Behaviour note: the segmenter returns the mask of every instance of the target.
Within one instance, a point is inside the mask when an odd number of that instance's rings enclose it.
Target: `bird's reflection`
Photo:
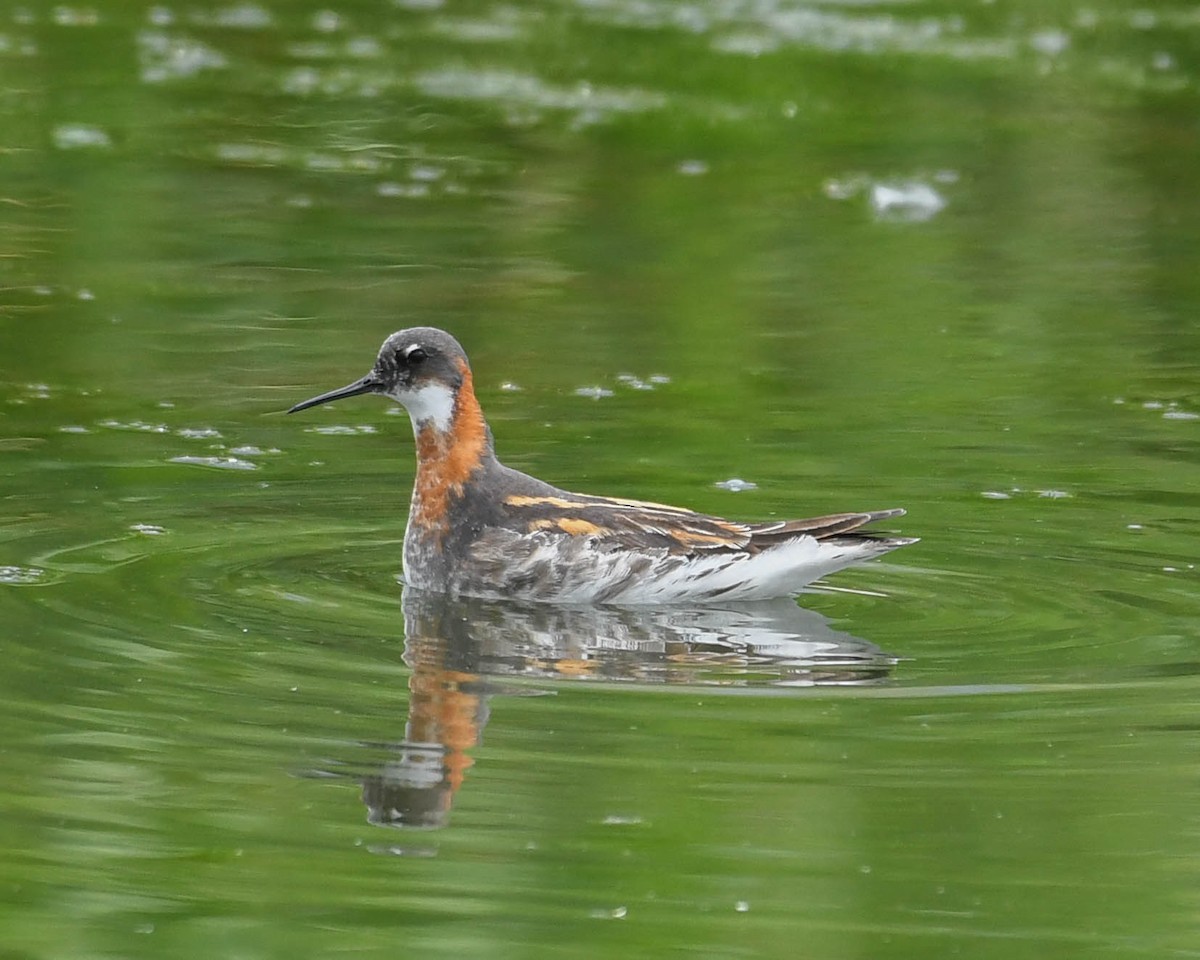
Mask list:
[[[454,798],[473,762],[468,752],[478,744],[489,715],[488,700],[492,695],[545,692],[510,682],[516,678],[720,686],[798,686],[871,684],[885,679],[896,660],[869,642],[832,629],[825,618],[788,600],[694,608],[627,608],[571,607],[451,598],[406,588],[402,601],[406,634],[404,660],[411,669],[408,717],[403,741],[390,747],[391,758],[364,780],[363,797],[371,824],[430,829],[446,825]]]

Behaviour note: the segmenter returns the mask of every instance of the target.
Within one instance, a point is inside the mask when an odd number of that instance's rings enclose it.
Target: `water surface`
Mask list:
[[[1187,6],[1059,3],[365,3],[21,4],[0,7],[0,516],[1,948],[15,957],[394,955],[606,956],[1153,957],[1197,955],[1198,492],[1197,18]],[[670,502],[750,520],[905,505],[894,530],[922,542],[835,578],[794,607],[638,614],[428,607],[396,583],[413,456],[407,419],[387,402],[365,397],[285,419],[282,409],[365,373],[386,333],[436,323],[462,340],[505,461],[570,489]]]

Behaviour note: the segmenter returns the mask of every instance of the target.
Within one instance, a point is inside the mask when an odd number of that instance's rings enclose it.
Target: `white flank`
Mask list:
[[[740,557],[734,560],[718,555],[701,555],[691,558],[684,564],[659,576],[641,578],[611,600],[616,603],[651,604],[703,600],[711,597],[723,600],[759,600],[794,595],[810,582],[851,564],[877,554],[877,551],[855,546],[822,543],[810,537],[801,537],[754,555]]]
[[[413,423],[414,431],[419,431],[423,425],[430,423],[440,432],[448,431],[453,420],[454,404],[454,394],[449,387],[441,383],[431,382],[416,389],[405,391],[399,390],[389,395],[406,408]]]
[[[851,564],[875,557],[891,549],[882,542],[822,542],[805,535],[753,555],[710,553],[683,558],[666,555],[663,551],[640,552],[635,550],[596,551],[587,537],[537,537],[528,553],[512,562],[527,569],[556,568],[563,574],[552,583],[534,583],[516,593],[528,599],[573,603],[598,602],[629,605],[773,599],[798,594],[806,584]],[[647,558],[652,558],[650,571],[644,568]]]

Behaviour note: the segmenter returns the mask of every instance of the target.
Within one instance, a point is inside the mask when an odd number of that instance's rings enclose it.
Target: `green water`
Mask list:
[[[0,4],[0,956],[18,958],[387,956],[1156,958],[1199,955],[1200,460],[1200,19],[1188,4],[597,1],[502,5],[434,0],[148,4]],[[412,458],[409,424],[385,401],[366,397],[284,418],[281,409],[364,374],[385,334],[413,323],[447,327],[465,344],[504,460],[570,489],[672,502],[748,520],[904,505],[892,529],[921,543],[835,577],[798,610],[602,614],[425,606],[397,585]]]

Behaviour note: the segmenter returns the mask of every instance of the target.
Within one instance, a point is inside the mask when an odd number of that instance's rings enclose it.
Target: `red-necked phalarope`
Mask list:
[[[417,588],[470,596],[507,597],[562,603],[658,604],[770,598],[796,594],[811,580],[916,541],[857,532],[866,523],[904,515],[903,509],[845,513],[800,520],[742,523],[655,503],[571,493],[503,465],[494,455],[492,435],[476,398],[466,353],[452,336],[436,328],[418,327],[396,332],[385,340],[371,373],[349,385],[294,405],[288,412],[367,393],[383,394],[404,406],[411,417],[416,441],[417,467],[404,545],[404,581]]]

